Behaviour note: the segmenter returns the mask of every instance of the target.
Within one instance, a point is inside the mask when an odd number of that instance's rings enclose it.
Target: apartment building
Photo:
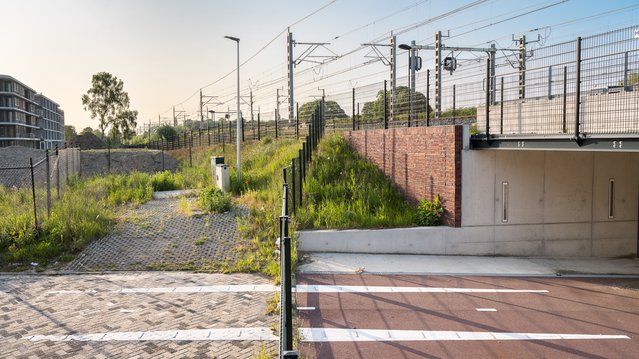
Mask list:
[[[44,149],[51,149],[64,144],[64,113],[58,104],[45,96],[39,94],[33,89],[13,77],[5,75],[0,75],[0,147],[17,146]]]

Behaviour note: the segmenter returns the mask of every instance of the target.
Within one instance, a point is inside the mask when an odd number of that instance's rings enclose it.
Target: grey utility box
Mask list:
[[[230,181],[229,166],[225,164],[218,164],[215,168],[215,178],[216,184],[218,188],[225,192],[230,192]]]
[[[212,182],[213,186],[217,186],[217,181],[216,177],[217,173],[216,170],[216,166],[219,164],[224,164],[224,157],[220,156],[212,156],[210,157],[211,165],[211,172]]]

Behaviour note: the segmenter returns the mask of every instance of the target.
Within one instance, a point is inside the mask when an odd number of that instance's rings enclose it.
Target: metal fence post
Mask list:
[[[111,150],[110,152],[111,148],[110,143],[108,145],[107,160],[108,164],[107,169],[108,167],[108,173],[110,173],[111,169]]]
[[[503,134],[503,129],[504,109],[504,78],[502,75],[500,82],[500,134]]]
[[[162,169],[163,173],[165,169],[164,149],[164,140],[165,139],[161,138],[161,153]]]
[[[299,139],[299,103],[296,103],[296,114],[295,118],[296,124],[295,131],[296,139],[300,140]]]
[[[79,145],[78,146],[78,150],[77,148],[78,154],[78,175],[81,179],[82,175],[82,170],[81,163],[82,165],[81,149]]]
[[[281,339],[280,343],[281,347],[281,352],[289,351],[293,350],[292,309],[291,257],[290,249],[289,224],[288,208],[287,207],[288,187],[287,183],[283,183],[283,202],[282,215],[280,218],[280,244],[281,278],[281,334],[280,332]],[[286,178],[286,169],[284,169],[284,175]]]
[[[275,138],[277,139],[279,135],[278,122],[278,116],[279,114],[277,110],[276,109],[274,118],[275,128]]]
[[[291,162],[291,192],[292,196],[291,197],[291,213],[295,213],[296,211],[296,174],[295,157]]]
[[[51,193],[50,172],[50,156],[48,148],[45,152],[46,160],[46,172],[47,176],[46,177],[47,199],[47,217],[50,217],[51,211]]]
[[[579,141],[580,133],[580,101],[581,69],[581,37],[578,37],[576,41],[576,73],[575,96],[575,140]]]
[[[562,102],[563,100],[562,119],[562,132],[565,133],[567,132],[566,124],[567,116],[567,66],[564,66],[563,77],[563,95]]]
[[[56,189],[58,201],[60,198],[60,170],[59,151],[57,145],[56,146]]]
[[[456,115],[456,86],[457,85],[453,84],[452,89],[452,115],[454,119]]]
[[[430,126],[430,104],[429,106],[430,100],[429,94],[430,92],[430,71],[431,70],[427,69],[426,74],[426,113],[427,111],[426,126]]]
[[[384,101],[384,108],[383,106],[384,112],[384,119],[383,117],[384,123],[384,129],[388,129],[388,118],[387,99],[387,80],[384,80],[384,97],[383,95]]]
[[[299,197],[298,206],[301,207],[302,203],[302,199],[303,193],[302,195],[303,185],[303,166],[304,168],[303,159],[303,150],[300,149],[298,154],[299,164],[299,168],[298,173],[299,173],[298,177]]]
[[[189,162],[191,168],[192,166],[192,132],[190,133],[189,142]]]
[[[68,187],[69,181],[69,151],[66,145],[65,146],[65,155],[66,173],[66,184]]]
[[[261,139],[261,135],[260,118],[260,112],[258,112],[257,121],[257,138],[259,142]]]
[[[485,107],[486,129],[486,139],[489,140],[490,138],[490,126],[489,117],[490,95],[490,78],[491,60],[492,59],[488,58],[486,64],[486,88]]]
[[[352,130],[355,131],[356,124],[355,123],[356,119],[355,114],[356,109],[355,108],[355,88],[352,88]]]
[[[31,176],[32,194],[33,203],[34,217],[35,228],[37,229],[38,227],[37,209],[36,200],[35,188],[34,171],[33,160],[34,159],[30,158],[30,172]]]

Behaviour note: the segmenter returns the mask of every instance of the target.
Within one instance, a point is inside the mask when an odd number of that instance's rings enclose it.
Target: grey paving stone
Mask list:
[[[248,211],[240,208],[224,214],[186,216],[179,211],[179,198],[162,198],[151,201],[136,208],[127,209],[124,216],[126,220],[104,237],[93,242],[73,261],[66,266],[62,271],[71,271],[154,270],[215,270],[220,263],[233,262],[237,257],[236,247],[240,237],[238,232],[236,216],[246,216]],[[195,201],[192,197],[189,201]]]
[[[147,357],[152,358],[249,358],[258,353],[264,344],[269,352],[276,353],[278,346],[277,341],[264,342],[254,341],[186,341],[86,342],[74,341],[62,342],[42,341],[32,342],[24,338],[33,335],[59,335],[110,332],[154,331],[180,329],[221,328],[228,327],[228,321],[237,327],[275,327],[279,317],[264,314],[267,299],[272,293],[251,292],[252,300],[240,300],[235,293],[112,293],[120,288],[249,284],[272,284],[271,278],[253,274],[215,274],[172,272],[123,272],[106,274],[75,274],[50,276],[45,275],[7,274],[0,275],[0,308],[10,308],[9,312],[0,318],[0,351],[3,357],[74,358],[100,357],[113,358]],[[90,291],[91,292],[63,293],[57,291]]]

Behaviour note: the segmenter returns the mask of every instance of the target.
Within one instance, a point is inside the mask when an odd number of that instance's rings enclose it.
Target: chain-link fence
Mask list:
[[[5,206],[11,207],[16,216],[29,217],[28,224],[37,229],[50,214],[52,204],[61,198],[62,194],[72,179],[80,174],[80,163],[81,153],[79,148],[66,148],[57,150],[45,151],[43,155],[16,160],[9,164],[5,161],[0,168],[0,198]]]

